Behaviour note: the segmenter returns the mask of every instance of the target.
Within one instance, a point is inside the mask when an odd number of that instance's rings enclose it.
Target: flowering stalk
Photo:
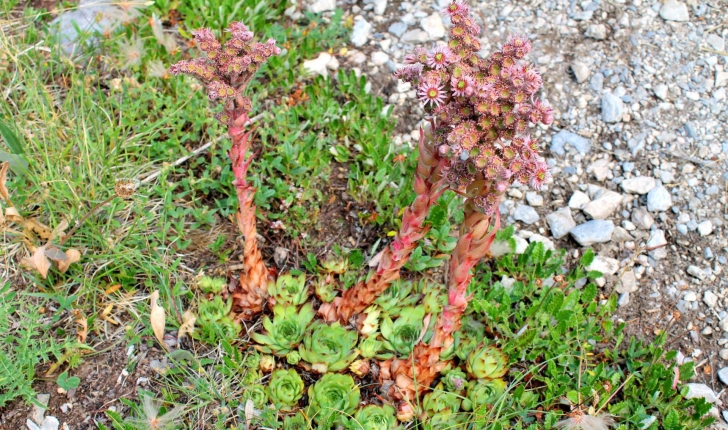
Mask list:
[[[440,45],[430,51],[420,48],[405,57],[407,65],[397,71],[395,76],[418,87],[417,94],[436,122],[432,135],[438,154],[446,163],[443,173],[449,188],[466,195],[465,211],[466,217],[460,230],[457,245],[450,259],[448,303],[436,323],[434,332],[429,344],[419,343],[407,360],[394,359],[381,364],[380,379],[390,386],[389,393],[392,398],[402,400],[398,413],[405,416],[420,389],[428,389],[436,376],[447,365],[440,360],[440,352],[453,344],[452,334],[460,328],[460,320],[469,300],[465,293],[472,277],[471,271],[487,253],[500,226],[498,206],[505,191],[515,181],[539,190],[550,178],[548,166],[538,152],[540,146],[526,134],[529,124],[538,123],[549,124],[554,120],[552,111],[548,104],[533,98],[543,83],[533,65],[521,61],[531,48],[531,43],[525,36],[514,36],[498,51],[483,59],[477,55],[481,48],[479,40],[481,29],[472,19],[464,0],[454,0],[445,10],[452,23],[449,45]]]
[[[375,301],[377,297],[388,288],[391,283],[399,278],[400,269],[406,264],[419,241],[423,239],[428,230],[424,223],[430,209],[447,188],[446,180],[442,174],[448,163],[438,155],[431,143],[431,135],[421,127],[418,147],[419,153],[418,163],[413,187],[417,195],[412,204],[405,209],[400,228],[391,245],[380,253],[377,269],[371,272],[366,280],[345,291],[341,297],[337,297],[332,303],[324,303],[318,311],[328,321],[339,320],[346,324],[352,316],[360,313]]]
[[[261,312],[267,296],[267,285],[269,281],[269,272],[264,263],[257,242],[255,207],[253,200],[255,189],[246,181],[247,170],[253,158],[245,158],[251,144],[250,131],[246,131],[245,127],[249,120],[248,114],[252,109],[251,100],[243,95],[248,84],[264,61],[271,56],[280,54],[280,48],[275,46],[275,40],[270,39],[265,43],[252,42],[253,34],[242,22],[232,22],[228,29],[232,36],[222,45],[208,28],[199,29],[193,32],[197,45],[207,56],[188,61],[181,61],[172,66],[170,70],[174,76],[181,73],[193,75],[205,85],[210,101],[219,101],[224,107],[215,117],[228,128],[228,134],[232,140],[232,146],[229,153],[235,178],[234,183],[239,205],[236,216],[240,232],[245,237],[244,254],[244,271],[237,286],[231,291],[233,299],[233,310],[240,313],[242,319],[249,319]]]

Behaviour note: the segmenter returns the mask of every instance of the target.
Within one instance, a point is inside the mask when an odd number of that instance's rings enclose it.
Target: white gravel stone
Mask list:
[[[374,5],[374,13],[377,15],[383,15],[387,7],[388,1],[389,0],[373,0],[372,2]]]
[[[513,216],[515,220],[520,221],[526,224],[532,224],[538,221],[540,217],[533,207],[526,205],[518,205],[515,210]]]
[[[588,195],[582,191],[576,190],[573,194],[568,203],[568,206],[573,209],[577,209],[581,210],[591,201]]]
[[[660,212],[667,211],[672,205],[672,198],[669,191],[665,187],[661,186],[657,186],[648,192],[647,197],[647,210],[654,212]]]
[[[319,13],[327,11],[331,11],[335,10],[336,6],[336,0],[318,0],[314,2],[309,6],[309,11],[315,13]]]
[[[406,32],[401,36],[400,41],[404,43],[423,43],[428,41],[429,37],[428,33],[420,29],[414,29]]]
[[[664,245],[668,244],[665,237],[664,231],[660,229],[655,229],[657,230],[652,231],[649,239],[646,244],[648,248],[655,248],[649,251],[649,256],[657,260],[667,258],[667,251]]]
[[[687,399],[698,398],[703,397],[707,402],[714,403],[719,400],[715,393],[711,388],[704,384],[700,383],[689,383],[684,385],[688,387],[688,392],[685,397]]]
[[[632,178],[624,180],[621,184],[622,189],[627,193],[645,195],[656,186],[656,182],[654,178],[645,176],[640,176],[638,177]]]
[[[529,242],[533,243],[535,242],[539,242],[543,244],[545,249],[548,250],[555,250],[555,247],[553,241],[546,237],[539,234],[534,234],[529,238]]]
[[[592,220],[573,228],[570,232],[571,236],[582,246],[590,246],[596,243],[604,243],[609,241],[614,231],[614,225],[612,221],[598,220]]]
[[[722,349],[719,351],[719,355],[722,360],[728,361],[728,349]]]
[[[660,16],[664,19],[668,21],[673,21],[682,22],[689,21],[689,14],[688,10],[687,5],[676,0],[666,0],[663,4],[659,11]]]
[[[625,293],[630,293],[634,292],[638,290],[638,286],[634,270],[630,269],[625,271],[620,278],[618,286],[614,289],[620,294]]]
[[[603,24],[590,24],[587,28],[584,35],[588,38],[592,38],[598,40],[602,40],[606,39],[607,35],[607,27]]]
[[[646,230],[650,229],[654,223],[654,219],[647,210],[643,207],[638,207],[633,210],[631,216],[632,221],[636,227]]]
[[[34,404],[31,414],[31,419],[36,423],[43,423],[44,417],[50,398],[50,394],[45,393],[41,393],[36,396],[36,400],[39,404]]]
[[[613,191],[605,190],[594,200],[589,203],[583,208],[583,212],[592,219],[596,219],[601,220],[606,219],[614,213],[620,205],[622,201],[622,195]]]
[[[446,29],[439,13],[434,13],[429,16],[421,20],[420,24],[422,28],[428,35],[430,40],[436,40],[440,39],[444,37],[446,33]]]
[[[329,54],[325,52],[321,52],[316,59],[304,61],[303,66],[306,72],[313,75],[318,74],[318,75],[327,76],[327,64],[331,61],[333,57]]]
[[[543,196],[536,192],[530,191],[526,193],[526,200],[530,206],[537,207],[543,206],[544,200]]]
[[[586,268],[589,270],[595,270],[600,272],[604,275],[614,275],[619,269],[619,261],[615,259],[601,256],[602,255],[598,255],[594,257],[593,263]]]
[[[576,223],[573,219],[570,207],[566,207],[558,210],[546,216],[546,221],[548,224],[552,235],[555,239],[559,239],[567,235],[571,229],[575,228]]]
[[[698,224],[697,229],[700,235],[704,237],[705,236],[710,235],[713,231],[713,225],[711,221],[707,220],[704,221]]]
[[[618,97],[612,93],[607,93],[602,96],[601,107],[601,111],[602,121],[609,123],[614,123],[620,121],[624,112],[624,104],[621,98]]]
[[[377,66],[381,66],[385,64],[389,61],[390,57],[385,53],[381,51],[376,51],[371,54],[371,60],[373,64]]]
[[[714,33],[710,33],[706,38],[706,42],[715,50],[720,51],[725,51],[726,47],[725,39],[722,37]]]
[[[687,301],[688,302],[696,302],[698,297],[696,292],[692,291],[686,291],[683,296],[683,300]]]
[[[705,272],[700,268],[699,267],[694,265],[690,265],[686,270],[688,274],[701,280],[705,280],[706,276]]]
[[[571,69],[574,74],[575,78],[578,83],[582,83],[586,81],[590,76],[590,72],[589,67],[585,64],[581,62],[575,62],[571,64]]]
[[[653,89],[655,96],[664,101],[667,101],[668,89],[667,85],[663,84],[657,84]]]
[[[724,367],[718,371],[718,376],[722,383],[728,385],[728,367]]]
[[[703,296],[703,301],[708,307],[713,308],[715,307],[718,301],[719,297],[711,291],[706,291]]]
[[[351,43],[356,47],[360,47],[364,45],[368,42],[372,29],[372,25],[367,21],[363,17],[355,22],[350,39]]]

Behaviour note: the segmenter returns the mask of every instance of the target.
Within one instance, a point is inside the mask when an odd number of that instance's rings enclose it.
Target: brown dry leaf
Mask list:
[[[38,247],[30,257],[26,257],[21,260],[21,265],[25,266],[32,270],[37,270],[44,279],[48,278],[47,277],[48,271],[51,266],[50,260],[45,256],[46,246]]]
[[[75,323],[79,325],[76,336],[77,340],[82,343],[85,343],[88,333],[88,326],[87,319],[79,309],[73,310],[74,319]]]
[[[121,288],[121,284],[114,284],[106,289],[105,292],[106,295],[113,294],[111,293],[115,292]]]
[[[6,175],[10,164],[7,160],[0,165],[0,195],[8,204],[12,204],[9,199],[9,192],[6,186]]]
[[[57,261],[58,268],[61,273],[65,273],[68,269],[70,265],[80,260],[81,254],[78,250],[71,248],[65,251],[66,259],[61,261]]]
[[[32,218],[25,221],[24,226],[27,230],[31,231],[43,239],[51,239],[53,232],[49,227],[42,223],[36,218]]]
[[[7,220],[7,221],[12,222],[23,223],[24,221],[23,217],[20,215],[16,208],[12,207],[8,207],[5,211],[5,216]]]
[[[150,297],[151,302],[150,321],[155,336],[161,345],[167,350],[167,347],[163,340],[165,328],[165,312],[163,308],[159,306],[158,302],[159,296],[159,291],[157,290],[152,293]]]
[[[187,309],[182,316],[183,323],[180,326],[178,331],[177,338],[180,339],[187,335],[191,336],[194,331],[194,325],[196,321],[196,317],[192,311]]]
[[[64,219],[54,228],[51,234],[50,240],[52,241],[65,235],[65,231],[68,227],[69,225],[68,221]]]
[[[112,303],[113,304],[109,304],[99,316],[99,318],[115,325],[120,325],[120,323],[115,317],[111,316],[111,313],[113,309],[114,304]]]
[[[67,260],[68,258],[64,252],[51,243],[45,244],[45,256],[51,260],[58,262]]]

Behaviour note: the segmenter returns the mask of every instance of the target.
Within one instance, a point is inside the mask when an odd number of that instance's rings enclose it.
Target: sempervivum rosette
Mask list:
[[[271,402],[281,411],[289,411],[296,405],[303,395],[304,385],[303,381],[296,371],[292,369],[284,370],[280,369],[273,372],[266,391]]]
[[[304,338],[303,342],[299,347],[299,353],[303,361],[309,364],[310,369],[319,373],[334,372],[341,371],[354,361],[358,354],[356,347],[358,337],[356,332],[347,330],[337,322],[329,325],[321,321],[316,321]]]
[[[352,377],[347,375],[335,374],[328,373],[324,375],[321,379],[310,387],[308,391],[309,401],[308,416],[319,424],[331,421],[334,416],[351,415],[356,409],[361,398],[359,388],[355,383]]]

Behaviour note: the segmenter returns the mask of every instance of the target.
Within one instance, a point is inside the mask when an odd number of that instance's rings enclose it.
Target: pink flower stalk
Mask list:
[[[389,392],[391,398],[412,402],[420,389],[427,388],[444,365],[439,359],[439,352],[453,344],[452,333],[460,327],[460,318],[470,300],[465,293],[472,277],[472,270],[487,254],[500,226],[498,206],[508,187],[516,181],[539,189],[550,180],[548,165],[538,153],[539,145],[526,133],[530,124],[538,123],[549,124],[553,121],[553,112],[546,102],[534,99],[543,81],[535,67],[521,60],[531,51],[531,42],[523,35],[512,36],[502,48],[485,59],[477,55],[481,47],[479,40],[481,29],[470,16],[470,10],[463,0],[455,0],[443,10],[451,19],[449,48],[455,60],[447,64],[433,62],[440,49],[424,54],[420,47],[408,59],[406,69],[394,75],[422,89],[427,88],[436,77],[443,85],[443,102],[434,103],[420,96],[434,123],[430,145],[437,149],[434,153],[446,163],[442,173],[450,188],[466,196],[465,205],[466,218],[460,230],[457,245],[450,259],[448,304],[436,322],[434,334],[429,344],[419,343],[407,360],[394,359],[381,363],[381,380],[394,382]]]
[[[252,42],[253,34],[242,22],[232,22],[228,29],[231,36],[223,45],[209,29],[200,29],[193,32],[197,45],[207,56],[187,61],[181,61],[173,65],[170,70],[172,74],[188,74],[194,76],[206,86],[208,97],[211,101],[219,101],[224,107],[215,117],[228,127],[228,134],[232,140],[232,146],[229,154],[235,179],[233,183],[237,194],[239,207],[236,217],[239,229],[245,238],[244,255],[244,266],[245,270],[236,286],[224,293],[233,296],[234,311],[239,312],[242,319],[251,319],[263,309],[267,295],[267,284],[271,279],[257,244],[255,208],[253,201],[255,190],[247,180],[247,170],[253,159],[245,157],[251,146],[250,131],[245,130],[252,107],[251,100],[243,95],[248,84],[263,63],[269,56],[280,54],[280,48],[275,46],[275,40],[271,39],[264,43]]]

